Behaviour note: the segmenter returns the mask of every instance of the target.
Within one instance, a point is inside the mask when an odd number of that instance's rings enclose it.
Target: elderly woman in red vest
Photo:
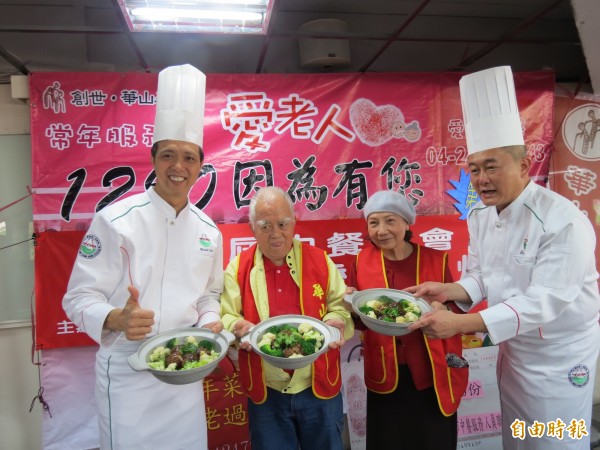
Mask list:
[[[367,329],[364,332],[364,357],[365,383],[367,387],[367,449],[374,450],[397,447],[400,443],[410,449],[435,450],[455,450],[457,445],[457,424],[456,411],[468,380],[468,368],[450,368],[446,358],[448,354],[462,355],[461,335],[448,339],[428,339],[419,330],[400,337],[386,336]],[[358,255],[355,266],[350,269],[347,284],[361,290],[372,288],[385,288],[400,289],[420,283],[426,280],[447,282],[452,281],[446,253],[411,243],[412,234],[408,227],[415,222],[416,211],[403,195],[393,191],[379,191],[369,198],[364,208],[370,242]]]

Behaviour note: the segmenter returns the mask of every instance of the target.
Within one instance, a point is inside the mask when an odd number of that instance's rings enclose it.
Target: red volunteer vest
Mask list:
[[[430,362],[433,378],[433,382],[440,410],[446,417],[455,413],[468,383],[468,368],[448,368],[445,355],[450,352],[462,356],[462,340],[460,335],[447,339],[429,339],[419,331],[415,331],[423,336]],[[365,383],[369,390],[383,394],[395,391],[398,386],[398,366],[395,337],[384,335],[365,329],[364,336],[365,353],[364,357]],[[357,257],[357,288],[361,290],[382,287],[388,287],[382,250],[374,246],[369,246],[361,251]],[[425,281],[444,281],[444,276],[448,254],[417,245],[417,276],[416,285]]]
[[[303,314],[309,316],[322,319],[327,311],[327,299],[326,294],[329,287],[329,274],[325,252],[317,248],[302,243],[301,247],[300,270],[299,278],[300,282],[300,305]],[[341,388],[341,376],[340,353],[339,349],[330,349],[319,357],[312,365],[312,388],[316,397],[323,399],[329,399],[338,394]],[[250,398],[256,404],[263,403],[266,399],[267,393],[262,364],[262,358],[255,352],[239,351],[240,379]],[[242,310],[245,319],[253,323],[259,323],[260,319],[250,284],[250,273],[253,267],[257,244],[240,254],[237,276],[242,296]]]

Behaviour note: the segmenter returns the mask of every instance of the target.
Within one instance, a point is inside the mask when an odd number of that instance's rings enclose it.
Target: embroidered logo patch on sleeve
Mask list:
[[[97,236],[91,234],[87,234],[83,239],[78,252],[81,257],[88,259],[94,258],[100,254],[102,248],[102,244]]]

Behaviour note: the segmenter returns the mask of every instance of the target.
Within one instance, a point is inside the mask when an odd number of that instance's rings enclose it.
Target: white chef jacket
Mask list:
[[[572,420],[583,420],[589,434],[591,430],[591,411],[596,364],[600,347],[598,274],[596,270],[594,252],[596,240],[593,228],[586,216],[567,199],[530,181],[518,198],[498,214],[496,207],[486,207],[481,203],[475,205],[468,218],[470,239],[467,268],[459,282],[465,289],[475,304],[487,298],[489,306],[481,315],[493,342],[500,345],[497,370],[503,419],[503,444],[505,449],[549,450],[554,449],[589,449],[589,438],[573,439],[566,436],[561,440],[549,437],[547,433],[541,438],[516,439],[510,427],[514,420],[524,421],[528,427],[535,421],[546,423],[560,419],[568,426]]]
[[[205,412],[202,382],[185,385],[169,385],[158,380],[147,372],[135,372],[128,366],[127,357],[136,351],[144,341],[128,341],[122,332],[102,330],[104,322],[110,310],[123,307],[129,297],[128,286],[132,285],[140,291],[139,302],[141,307],[155,311],[155,323],[149,337],[178,327],[201,326],[219,319],[219,299],[223,283],[222,235],[213,222],[200,210],[189,203],[178,215],[172,207],[151,188],[144,193],[132,196],[107,207],[96,214],[80,248],[63,301],[63,307],[69,318],[100,345],[96,360],[96,400],[98,404],[101,449],[125,449],[136,448],[203,449],[207,447]]]

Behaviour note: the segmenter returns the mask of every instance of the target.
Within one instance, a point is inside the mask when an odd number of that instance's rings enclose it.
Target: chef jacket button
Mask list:
[[[170,225],[174,225],[175,223],[176,222],[172,221],[171,220]]]
[[[502,227],[502,225],[499,221],[497,224],[496,222],[496,228],[498,228],[498,229]]]
[[[295,271],[293,270],[290,272],[293,274],[295,274]]]

